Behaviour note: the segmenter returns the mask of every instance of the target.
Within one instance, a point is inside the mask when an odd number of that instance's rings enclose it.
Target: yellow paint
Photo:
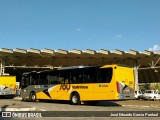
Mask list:
[[[16,94],[16,77],[14,76],[0,76],[0,86],[4,86],[10,88],[14,90],[14,94]]]
[[[51,97],[50,99],[45,93],[41,92],[36,93],[37,99],[45,99],[62,100],[70,100],[70,97],[71,93],[75,91],[79,93],[81,102],[82,101],[97,100],[117,100],[119,99],[119,95],[117,91],[116,81],[124,84],[134,89],[134,79],[133,68],[119,66],[117,65],[106,65],[100,68],[108,68],[112,67],[113,69],[113,74],[112,79],[110,83],[99,83],[81,84],[70,84],[70,89],[64,89],[66,90],[61,89],[62,85],[63,84],[59,84],[54,87],[54,89],[49,92]],[[78,86],[82,88],[84,89],[74,89],[73,85],[74,86]],[[67,86],[69,87],[69,84],[65,84]]]

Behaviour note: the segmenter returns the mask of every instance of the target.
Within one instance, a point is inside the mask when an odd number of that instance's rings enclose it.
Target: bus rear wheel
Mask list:
[[[73,105],[80,105],[81,101],[80,102],[80,97],[78,93],[72,93],[70,99],[70,103]]]
[[[36,100],[36,93],[35,92],[31,92],[30,95],[30,102],[35,102]]]

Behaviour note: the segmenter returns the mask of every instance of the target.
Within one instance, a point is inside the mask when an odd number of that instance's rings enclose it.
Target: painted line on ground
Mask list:
[[[151,107],[151,106],[139,105],[121,105],[124,107]]]
[[[47,111],[45,109],[41,109],[33,108],[0,108],[0,111]]]

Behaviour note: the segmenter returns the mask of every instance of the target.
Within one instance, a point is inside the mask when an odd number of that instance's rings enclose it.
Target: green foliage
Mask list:
[[[160,93],[160,83],[147,83],[143,85],[141,85],[139,86],[139,90],[143,91],[153,89],[154,90],[158,90]]]

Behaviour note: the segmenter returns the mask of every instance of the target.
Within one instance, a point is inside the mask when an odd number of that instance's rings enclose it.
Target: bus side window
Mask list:
[[[75,80],[77,80],[76,77],[77,76],[72,76],[70,80],[70,83],[73,84],[77,83],[77,81]]]
[[[112,78],[112,68],[101,68],[103,69],[99,69],[98,76],[98,82],[103,83],[110,83]]]
[[[28,76],[23,76],[22,79],[22,84],[21,82],[22,86],[21,87],[23,88],[30,84],[30,80]]]
[[[32,73],[30,76],[30,85],[34,85],[38,84],[38,77],[36,73]]]
[[[60,77],[59,78],[61,82],[61,84],[69,83],[70,76],[70,72],[68,71],[61,71],[60,73]]]
[[[67,79],[65,79],[65,84],[68,84],[69,82],[69,80]]]
[[[36,85],[36,79],[32,78],[32,85]]]
[[[48,75],[47,74],[48,84],[53,84],[54,78],[53,80],[52,76]]]
[[[31,81],[33,82],[31,82],[33,86],[34,85],[38,84],[37,81],[37,79],[33,77]]]
[[[76,81],[78,83],[83,83],[83,75],[82,74],[78,74]]]
[[[41,73],[40,76],[39,80],[39,84],[43,84],[41,85],[45,84],[43,85],[48,84],[48,81],[47,74]]]
[[[97,83],[97,69],[89,68],[91,69],[88,69],[84,70],[84,82],[87,83]]]
[[[64,84],[64,79],[60,77],[59,76],[58,83],[59,84]]]
[[[50,84],[58,84],[59,80],[59,74],[54,72],[53,72],[51,74],[50,72],[47,76],[48,82]]]
[[[72,70],[70,76],[71,76],[70,80],[71,79],[70,83],[74,84],[83,83],[83,72],[79,70]]]
[[[84,82],[86,83],[90,83],[90,75],[84,75]]]

